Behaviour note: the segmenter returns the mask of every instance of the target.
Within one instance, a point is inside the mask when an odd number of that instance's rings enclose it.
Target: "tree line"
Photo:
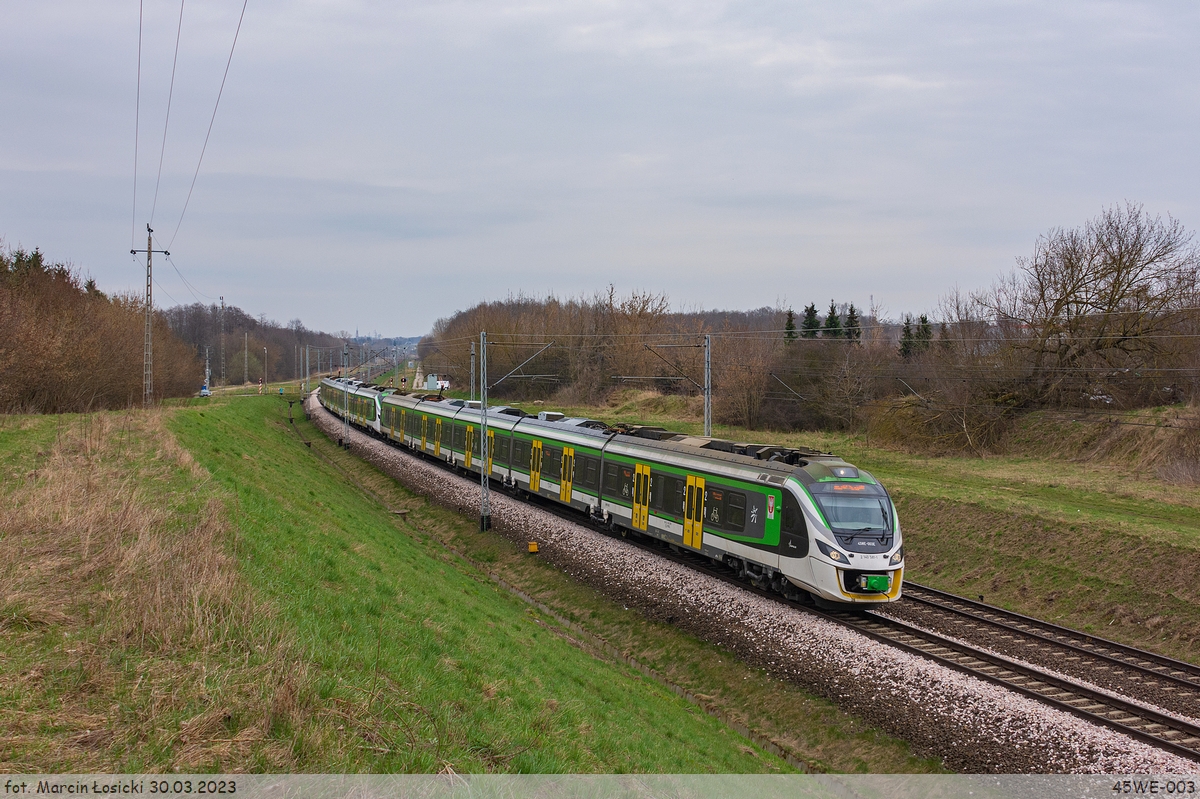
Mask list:
[[[47,262],[40,250],[17,249],[0,250],[0,411],[47,413],[77,412],[141,404],[143,392],[145,306],[142,298],[131,294],[107,295],[68,264]],[[202,373],[193,349],[172,334],[162,314],[153,315],[154,399],[190,394],[197,389]]]
[[[131,293],[106,294],[70,264],[48,261],[40,250],[0,249],[0,412],[59,413],[130,407],[143,403],[145,305],[143,296]],[[326,348],[321,364],[328,372],[329,350],[341,350],[350,333],[334,335],[307,329],[298,318],[283,326],[262,316],[256,318],[234,305],[224,308],[226,383],[255,382],[265,374],[273,381],[304,375],[304,345]],[[204,353],[209,352],[214,386],[220,382],[221,306],[196,304],[155,311],[152,317],[154,400],[195,395],[204,381]]]
[[[171,330],[193,350],[201,362],[208,351],[213,384],[221,385],[220,359],[223,338],[225,361],[225,384],[234,385],[247,381],[254,383],[265,375],[271,381],[303,378],[305,367],[305,346],[322,348],[320,367],[328,373],[329,352],[335,349],[339,352],[351,335],[344,331],[334,334],[311,330],[299,319],[292,319],[285,325],[261,315],[256,318],[235,305],[227,305],[195,303],[187,305],[177,305],[162,312]],[[319,363],[315,354],[309,358],[309,365],[315,374]],[[339,354],[334,361],[341,363]]]
[[[996,442],[1016,414],[1041,407],[1103,412],[1194,400],[1200,387],[1200,256],[1193,235],[1176,219],[1148,214],[1140,205],[1127,203],[1108,208],[1076,229],[1052,229],[1035,241],[1032,252],[991,286],[970,292],[951,289],[932,312],[883,321],[878,310],[831,302],[823,316],[809,303],[798,320],[792,308],[763,308],[748,312],[672,312],[666,295],[637,292],[621,297],[613,290],[573,299],[514,297],[480,304],[439,321],[418,349],[428,370],[457,374],[460,387],[469,377],[469,347],[483,329],[497,346],[489,348],[489,381],[517,369],[491,396],[518,398],[559,396],[563,402],[597,402],[621,386],[638,385],[666,392],[696,393],[703,374],[702,337],[711,335],[716,419],[749,427],[857,429],[869,424],[880,433],[939,446],[982,451]],[[544,344],[552,345],[523,366]]]

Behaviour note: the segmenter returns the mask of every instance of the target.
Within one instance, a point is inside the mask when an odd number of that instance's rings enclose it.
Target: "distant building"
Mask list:
[[[435,373],[431,373],[426,376],[425,389],[431,391],[450,389],[450,382],[448,378],[443,378]]]

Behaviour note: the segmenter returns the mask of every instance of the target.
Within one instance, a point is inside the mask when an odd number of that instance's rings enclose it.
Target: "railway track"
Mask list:
[[[871,638],[932,659],[950,668],[1002,686],[1053,706],[1094,723],[1102,725],[1196,761],[1200,761],[1200,727],[1138,704],[1051,674],[1037,667],[992,653],[951,637],[873,613],[804,609],[846,625]]]
[[[1106,639],[906,581],[904,588],[904,600],[957,618],[962,625],[992,635],[998,634],[1004,639],[1023,637],[1036,641],[1042,648],[1065,654],[1067,665],[1084,661],[1103,662],[1105,670],[1131,675],[1134,680],[1161,693],[1166,692],[1179,701],[1176,710],[1187,715],[1200,715],[1200,667],[1154,653],[1138,649]]]
[[[852,628],[870,638],[932,660],[947,667],[999,685],[1092,722],[1200,763],[1200,727],[1124,698],[1119,698],[1049,673],[1033,665],[989,652],[951,635],[945,635],[872,612],[821,609],[751,585],[738,578],[733,570],[649,537],[629,536],[627,542],[778,602]],[[914,601],[967,618],[969,624],[998,626],[1016,638],[1018,634],[1038,643],[1050,643],[1179,685],[1181,695],[1200,694],[1200,670],[1191,665],[907,582],[906,593],[911,586]],[[525,495],[523,499],[565,519],[609,535],[619,535],[541,498]],[[425,458],[451,471],[444,462]]]
[[[947,667],[1009,689],[1101,726],[1107,727],[1200,763],[1200,727],[1130,700],[1113,696],[1055,675],[1029,664],[991,653],[961,640],[868,611],[854,610],[827,610],[785,598],[776,593],[752,586],[737,578],[731,569],[715,565],[704,558],[676,550],[657,539],[626,538],[636,545],[773,600],[851,628],[875,640],[935,661]],[[1163,669],[1160,661],[1179,665],[1169,667],[1172,671],[1196,668],[1167,658],[1096,638],[1096,646],[1131,660],[1139,658]],[[916,585],[917,590],[942,594],[944,601],[957,600],[970,605],[968,600]],[[1037,625],[1056,626],[1030,619],[1026,623],[1032,629]],[[1093,638],[1064,628],[1056,628],[1065,637],[1068,633]],[[544,508],[555,511],[552,505],[540,502]],[[1128,668],[1144,668],[1132,662]]]

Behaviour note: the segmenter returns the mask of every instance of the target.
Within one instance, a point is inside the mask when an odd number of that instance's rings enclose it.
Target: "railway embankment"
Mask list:
[[[277,396],[203,400],[178,409],[71,416],[0,416],[0,764],[23,773],[180,771],[271,772],[787,772],[789,766],[631,668],[592,657],[464,561],[423,537],[300,443]],[[353,471],[376,471],[346,456]]]
[[[873,725],[908,740],[919,751],[941,758],[954,769],[979,772],[1193,772],[1196,764],[913,655],[882,646],[843,627],[755,595],[493,491],[494,532],[517,542],[537,541],[542,557],[582,582],[650,618],[671,623],[721,647],[750,664],[824,696]],[[350,432],[351,451],[414,490],[464,513],[475,514],[479,501],[478,484],[357,431]],[[341,423],[311,400],[308,407],[319,427],[334,437],[341,436]]]

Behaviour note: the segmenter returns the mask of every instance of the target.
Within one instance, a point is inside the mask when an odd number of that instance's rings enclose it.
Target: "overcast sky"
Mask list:
[[[156,302],[163,306],[218,298],[283,322],[298,317],[311,327],[415,336],[455,310],[512,293],[569,296],[615,287],[665,292],[677,308],[741,308],[876,301],[888,317],[931,310],[948,287],[985,287],[1050,227],[1079,225],[1107,205],[1129,199],[1200,228],[1200,2],[670,2],[613,0],[373,2],[249,0],[221,104],[189,207],[175,235],[242,6],[241,0],[186,0],[165,152],[163,132],[180,3],[144,0],[140,131],[134,208],[134,147],[139,9],[137,0],[0,0],[0,104],[0,237],[78,266],[108,290],[142,290],[145,270],[127,252],[144,246],[147,220],[196,294],[165,261],[156,261]]]

